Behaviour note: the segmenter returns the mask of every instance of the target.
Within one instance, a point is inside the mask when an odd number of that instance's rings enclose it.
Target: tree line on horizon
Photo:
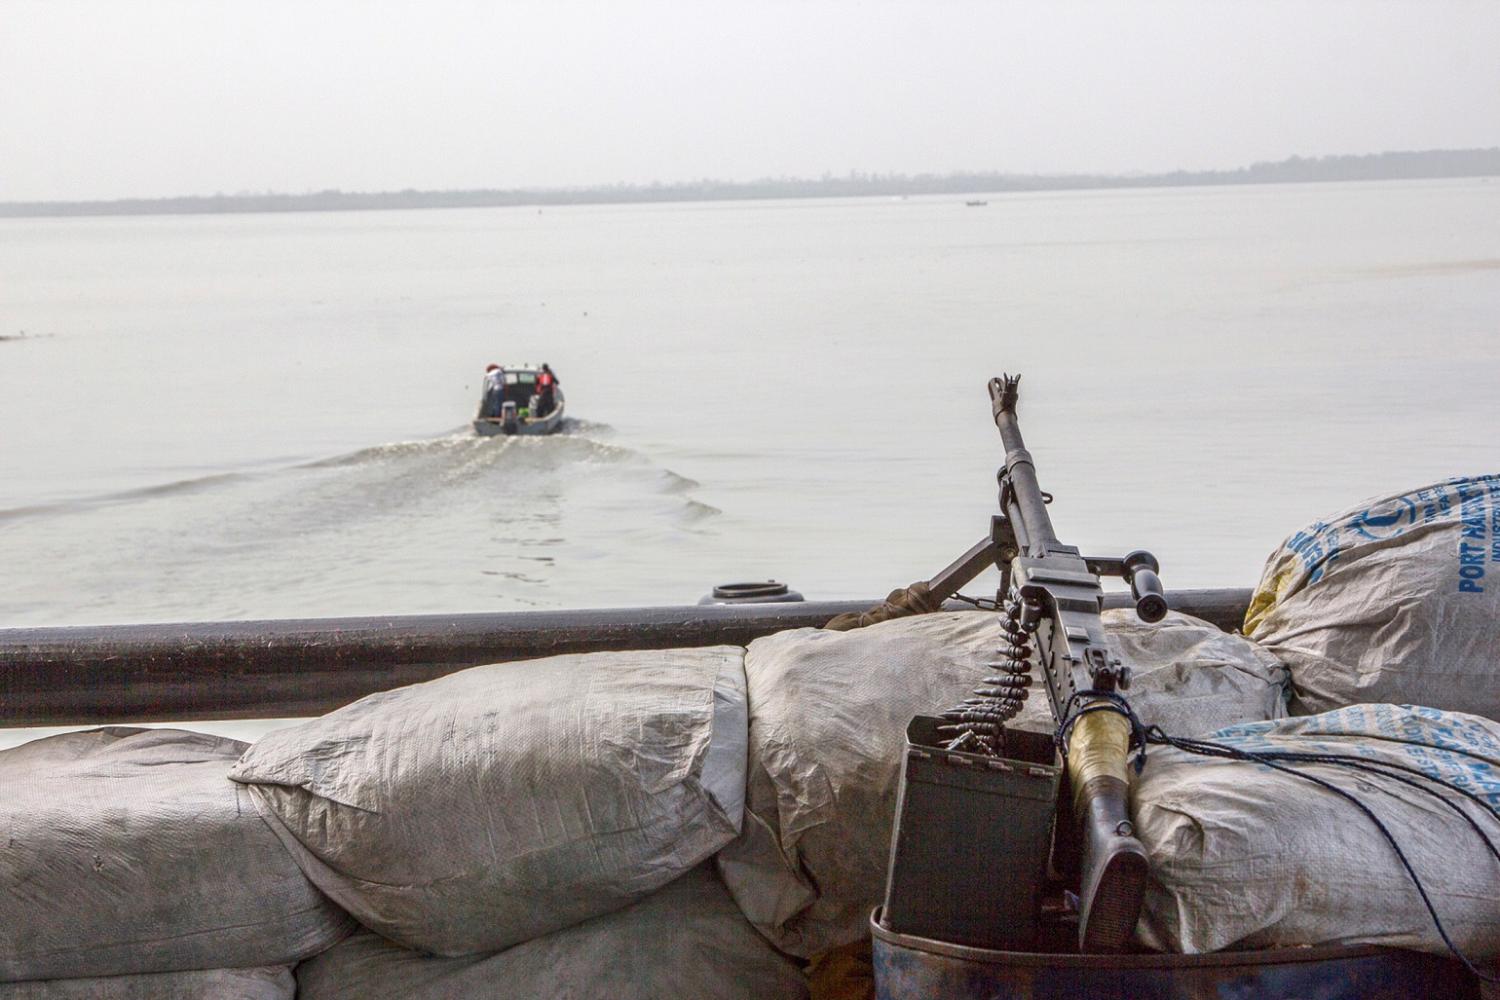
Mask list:
[[[369,192],[322,191],[298,194],[268,193],[88,201],[0,202],[0,216],[17,217],[110,215],[243,213],[475,207],[546,206],[624,203],[992,193],[1085,189],[1196,186],[1446,178],[1500,175],[1500,147],[1291,158],[1228,170],[1186,171],[1146,174],[1068,174],[1022,175],[997,172],[961,172],[945,174],[850,173],[813,179],[769,178],[746,182],[709,180],[642,184],[614,184],[588,187]]]

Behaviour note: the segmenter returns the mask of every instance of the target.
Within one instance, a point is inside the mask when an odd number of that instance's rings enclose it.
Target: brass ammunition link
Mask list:
[[[1022,620],[1022,602],[1013,588],[1007,595],[1001,617],[1003,637],[995,659],[986,664],[992,672],[974,692],[972,696],[942,714],[947,723],[938,730],[952,737],[948,749],[960,749],[996,756],[1004,756],[1004,724],[1017,715],[1028,696],[1031,682],[1031,636]]]

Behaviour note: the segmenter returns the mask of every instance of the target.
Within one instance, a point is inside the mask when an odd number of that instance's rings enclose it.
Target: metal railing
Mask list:
[[[259,621],[0,629],[0,725],[59,725],[199,719],[266,718],[321,714],[370,693],[426,680],[475,664],[524,660],[554,654],[750,643],[754,638],[786,629],[821,625],[837,614],[869,608],[876,600]],[[1233,631],[1241,623],[1251,592],[1247,589],[1177,591],[1169,595],[1169,606]],[[1129,593],[1107,594],[1106,607],[1129,607]]]

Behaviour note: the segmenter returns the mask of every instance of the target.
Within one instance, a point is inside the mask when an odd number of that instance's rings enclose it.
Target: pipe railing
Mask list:
[[[476,664],[517,661],[556,654],[746,643],[784,629],[820,626],[839,613],[865,610],[877,601],[839,601],[260,621],[0,629],[0,726],[60,725],[200,719],[271,718],[322,714],[367,694],[433,678]],[[1231,631],[1240,626],[1251,593],[1244,589],[1169,592],[1169,606]],[[1105,607],[1129,607],[1129,593],[1107,593]]]

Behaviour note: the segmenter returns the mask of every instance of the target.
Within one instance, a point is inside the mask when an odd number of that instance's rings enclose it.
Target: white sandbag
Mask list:
[[[989,671],[1001,634],[996,613],[959,611],[899,619],[848,632],[802,629],[757,639],[748,649],[746,663],[751,709],[751,752],[744,831],[718,858],[722,874],[746,916],[782,950],[806,957],[867,937],[869,912],[883,898],[906,725],[914,714],[935,715],[965,698]],[[1284,671],[1271,655],[1206,623],[1173,612],[1158,627],[1140,623],[1133,612],[1106,612],[1105,622],[1116,651],[1135,671],[1130,700],[1142,718],[1186,735],[1283,714]],[[1016,724],[1051,731],[1047,692],[1034,677],[1031,696]]]
[[[1295,711],[1307,714],[1364,702],[1412,703],[1500,719],[1500,526],[1500,474],[1458,479],[1362,503],[1289,536],[1267,561],[1246,618],[1245,633],[1277,654],[1291,668]]]
[[[554,1000],[795,1000],[806,996],[806,982],[798,967],[772,949],[743,918],[708,864],[696,869],[631,906],[518,945],[493,955],[452,958],[430,957],[399,947],[371,933],[361,933],[298,967],[299,1000],[464,1000],[468,998],[548,998]]]
[[[231,777],[249,785],[257,805],[312,880],[371,929],[409,947],[446,956],[493,951],[626,905],[674,879],[714,853],[738,832],[743,804],[746,714],[742,648],[713,648],[575,655],[471,668],[430,682],[369,696],[325,717],[269,734],[247,751]]]
[[[1152,877],[1137,934],[1147,947],[1192,954],[1222,949],[1338,944],[1374,944],[1448,954],[1423,902],[1389,843],[1353,804],[1300,778],[1251,763],[1198,756],[1155,746],[1131,792],[1136,829],[1150,856]],[[1335,753],[1406,766],[1455,782],[1500,807],[1500,725],[1476,716],[1383,704],[1352,707],[1320,715],[1230,728],[1208,738],[1246,750]],[[1293,766],[1353,793],[1387,826],[1420,877],[1454,943],[1475,959],[1500,955],[1500,865],[1465,820],[1430,797],[1392,778],[1323,764]],[[1479,806],[1447,792],[1499,846],[1500,821]]]
[[[179,730],[112,727],[39,739],[0,754],[0,980],[44,980],[292,963],[326,948],[349,932],[353,923],[305,879],[241,788],[226,777],[246,743]]]
[[[1156,624],[1143,622],[1132,610],[1110,610],[1102,616],[1111,649],[1131,668],[1132,682],[1125,695],[1145,725],[1157,725],[1171,735],[1191,736],[1242,723],[1263,721],[1285,717],[1288,688],[1287,670],[1273,654],[1238,635],[1227,633],[1205,621],[1173,611]],[[1049,701],[1039,679],[1033,678],[1033,692],[1013,724],[1036,731],[1051,731],[1054,727]]]
[[[290,967],[202,970],[196,971],[7,983],[0,983],[0,1000],[293,1000],[296,994],[296,983]]]

